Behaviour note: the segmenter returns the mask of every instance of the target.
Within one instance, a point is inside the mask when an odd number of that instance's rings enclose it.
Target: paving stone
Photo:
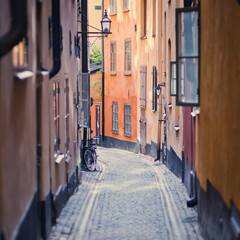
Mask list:
[[[86,234],[84,239],[97,240],[107,239],[122,240],[135,239],[139,240],[154,239],[170,239],[171,227],[166,221],[166,210],[161,199],[164,197],[161,188],[163,180],[168,184],[166,196],[171,196],[177,209],[184,231],[187,236],[178,236],[174,239],[202,239],[200,233],[200,228],[197,219],[197,213],[195,209],[190,209],[186,207],[186,200],[189,198],[185,187],[181,182],[165,165],[158,162],[154,162],[151,157],[133,153],[117,149],[112,149],[98,148],[99,162],[98,171],[92,172],[82,171],[82,183],[74,194],[69,200],[58,219],[56,226],[53,227],[49,239],[77,239],[82,234]],[[84,201],[88,198],[93,201],[93,207],[89,214],[90,218],[86,224],[86,232],[83,233],[79,226],[84,224],[81,217],[87,207]],[[92,189],[97,186],[99,186],[100,191],[96,193]],[[160,169],[164,179],[161,179],[157,173]],[[106,169],[103,168],[102,164],[107,165]],[[94,199],[90,197],[90,193],[94,195]]]

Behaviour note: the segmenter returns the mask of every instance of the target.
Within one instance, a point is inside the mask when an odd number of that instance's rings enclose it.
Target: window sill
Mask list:
[[[113,16],[117,15],[117,12],[113,12],[108,15]]]
[[[156,34],[152,34],[152,37],[155,38],[156,36]]]
[[[129,12],[131,11],[129,10],[131,9],[127,8],[123,10],[124,13]]]
[[[124,75],[127,76],[131,76],[131,72],[124,72]]]
[[[168,105],[169,109],[173,108],[172,107],[172,104],[170,102]]]
[[[110,75],[112,76],[116,76],[116,72],[111,72]]]
[[[117,131],[112,130],[113,135],[114,134],[117,134],[118,136],[119,132]]]
[[[124,134],[125,137],[127,137],[131,138],[131,134]]]
[[[147,38],[147,36],[143,36],[139,38],[142,40],[146,40]]]
[[[14,74],[14,77],[19,80],[24,80],[32,77],[33,75],[34,77],[34,73],[32,71],[26,70],[27,71],[18,72]]]

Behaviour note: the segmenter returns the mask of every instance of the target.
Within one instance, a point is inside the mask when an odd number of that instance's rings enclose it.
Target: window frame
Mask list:
[[[110,0],[110,15],[116,15],[117,13],[117,0]]]
[[[55,154],[59,154],[60,150],[60,85],[59,81],[55,81],[54,83],[53,81],[53,90],[54,102],[53,106],[54,112],[54,148],[54,152]]]
[[[130,11],[130,0],[123,0],[123,12],[127,12]]]
[[[132,53],[131,43],[131,39],[125,39],[124,44],[124,75],[131,75],[132,67],[132,62],[131,64],[132,59],[132,55],[131,51]],[[128,69],[126,69],[126,67],[128,68],[128,66],[129,60],[128,63],[126,59],[128,54],[131,56],[129,57],[128,55],[128,58],[130,58],[130,70]],[[126,44],[129,43],[130,43],[130,51],[126,52]]]
[[[176,104],[178,106],[199,106],[200,104],[200,50],[200,29],[199,25],[200,21],[200,8],[198,7],[187,7],[183,8],[177,8],[176,11],[176,61],[177,67],[176,65],[177,75],[177,85]],[[186,13],[189,12],[197,12],[197,25],[196,27],[198,35],[194,40],[197,41],[197,54],[195,55],[188,55],[180,54],[180,48],[179,46],[181,38],[179,36],[179,30],[181,22],[179,20],[179,15],[182,13]],[[196,95],[198,95],[197,100],[195,101],[187,100],[187,102],[183,101],[182,98],[183,94],[187,91],[186,86],[185,78],[182,77],[182,64],[185,64],[184,68],[184,72],[185,71],[189,70],[188,65],[184,63],[186,62],[180,62],[183,60],[187,61],[193,59],[198,62],[195,65],[197,73],[196,76],[196,82],[193,82],[197,84],[196,89]],[[183,86],[183,89],[180,87]],[[181,68],[180,66],[181,63]]]
[[[146,108],[147,104],[146,101],[147,103],[147,97],[146,99],[147,95],[147,66],[145,65],[141,65],[140,68],[140,107],[142,108]]]
[[[170,96],[176,96],[177,94],[177,78],[176,73],[177,71],[176,66],[177,68],[176,64],[177,65],[176,61],[170,61]],[[175,75],[173,78],[173,68],[175,65]],[[174,93],[173,89],[174,87],[175,91]],[[175,84],[175,86],[173,85]],[[175,83],[174,82],[175,80]]]
[[[111,41],[110,44],[110,75],[116,75],[116,67],[117,69],[116,62],[116,54],[117,46],[116,41]],[[113,65],[112,59],[113,60],[115,61],[115,69],[112,69]],[[112,51],[112,46],[115,46],[115,53],[113,52]]]
[[[26,70],[28,67],[28,41],[27,37],[23,37],[21,41],[13,47],[12,52],[12,63],[15,70],[20,71]]]
[[[120,133],[119,132],[119,128],[118,113],[118,108],[119,110],[118,106],[118,102],[114,101],[112,103],[112,132],[116,134]],[[115,111],[114,112],[114,104],[117,108],[117,111]],[[116,123],[116,128],[114,128],[115,124],[113,123]],[[115,115],[115,119],[114,117]],[[116,110],[116,107],[115,109]]]
[[[131,119],[131,103],[125,103],[124,106],[124,136],[131,137],[131,122],[132,122]],[[126,108],[127,108],[130,107],[130,114],[127,114],[126,112]],[[129,122],[127,122],[129,119],[129,118],[126,117],[130,116],[130,120],[130,124]],[[130,126],[130,131],[128,131],[128,126]]]
[[[141,38],[139,39],[146,39],[147,37],[147,0],[142,0],[142,13],[141,24],[142,22],[141,26],[142,24],[141,29]]]
[[[156,10],[157,12],[157,7],[156,0],[152,0],[152,17],[153,21],[152,26],[152,37],[156,37],[156,22],[157,14]]]

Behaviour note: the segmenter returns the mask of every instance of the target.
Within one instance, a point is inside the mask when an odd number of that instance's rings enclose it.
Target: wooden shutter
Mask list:
[[[140,66],[140,107],[142,108],[146,108],[146,87],[147,71],[147,66]]]

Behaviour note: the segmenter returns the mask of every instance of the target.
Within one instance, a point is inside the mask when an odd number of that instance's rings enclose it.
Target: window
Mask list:
[[[156,10],[157,12],[156,0],[152,0],[153,4],[152,9],[152,16],[153,20],[152,29],[152,37],[156,37]]]
[[[129,6],[129,0],[123,0],[123,7],[124,11],[128,11],[130,7]]]
[[[125,40],[125,49],[124,64],[125,75],[131,75],[131,40]]]
[[[141,38],[146,38],[147,36],[147,0],[142,0],[142,16],[141,20],[142,24],[141,23],[142,27],[142,29],[141,27],[142,31]]]
[[[110,69],[111,75],[116,75],[116,42],[112,42],[111,44],[110,55],[111,53],[110,59],[111,57],[110,62]]]
[[[112,102],[112,132],[114,133],[118,133],[118,103],[116,102]]]
[[[28,64],[28,60],[27,45],[27,39],[25,38],[23,38],[17,45],[13,47],[12,54],[13,66],[16,68],[21,70],[22,69],[26,68]]]
[[[147,71],[147,66],[140,66],[140,107],[142,108],[146,108],[146,87]]]
[[[112,14],[116,14],[117,13],[116,6],[116,0],[110,0],[110,13]]]
[[[59,82],[54,82],[53,85],[53,92],[54,100],[53,104],[54,110],[54,125],[55,129],[54,150],[55,154],[58,154],[60,149],[60,138],[59,131],[60,119],[59,102],[59,95],[60,91],[59,86]]]
[[[156,66],[153,66],[152,73],[153,77],[152,75],[153,79],[152,88],[152,110],[155,111],[157,110],[157,98],[156,94],[157,80],[157,70]]]
[[[70,140],[69,135],[69,79],[64,80],[66,81],[65,95],[66,99],[65,98],[66,102],[65,100],[66,108],[66,113],[65,117],[66,123],[66,143],[65,141],[66,154],[70,153],[69,152],[69,144]]]
[[[200,40],[199,27],[198,25],[200,16],[199,15],[199,7],[192,7],[190,8],[186,8],[176,9],[176,22],[177,52],[177,105],[194,106],[199,106],[199,81],[200,77],[199,66],[200,63],[199,58]]]
[[[124,135],[130,137],[131,137],[131,104],[124,104]]]
[[[170,62],[170,95],[172,96],[176,96],[176,84],[177,86],[176,79],[176,62]]]
[[[82,127],[86,127],[86,128],[90,127],[90,74],[88,73],[79,73],[78,78],[79,97],[79,123]]]
[[[72,42],[71,31],[69,31],[69,50],[70,56],[72,53]]]

